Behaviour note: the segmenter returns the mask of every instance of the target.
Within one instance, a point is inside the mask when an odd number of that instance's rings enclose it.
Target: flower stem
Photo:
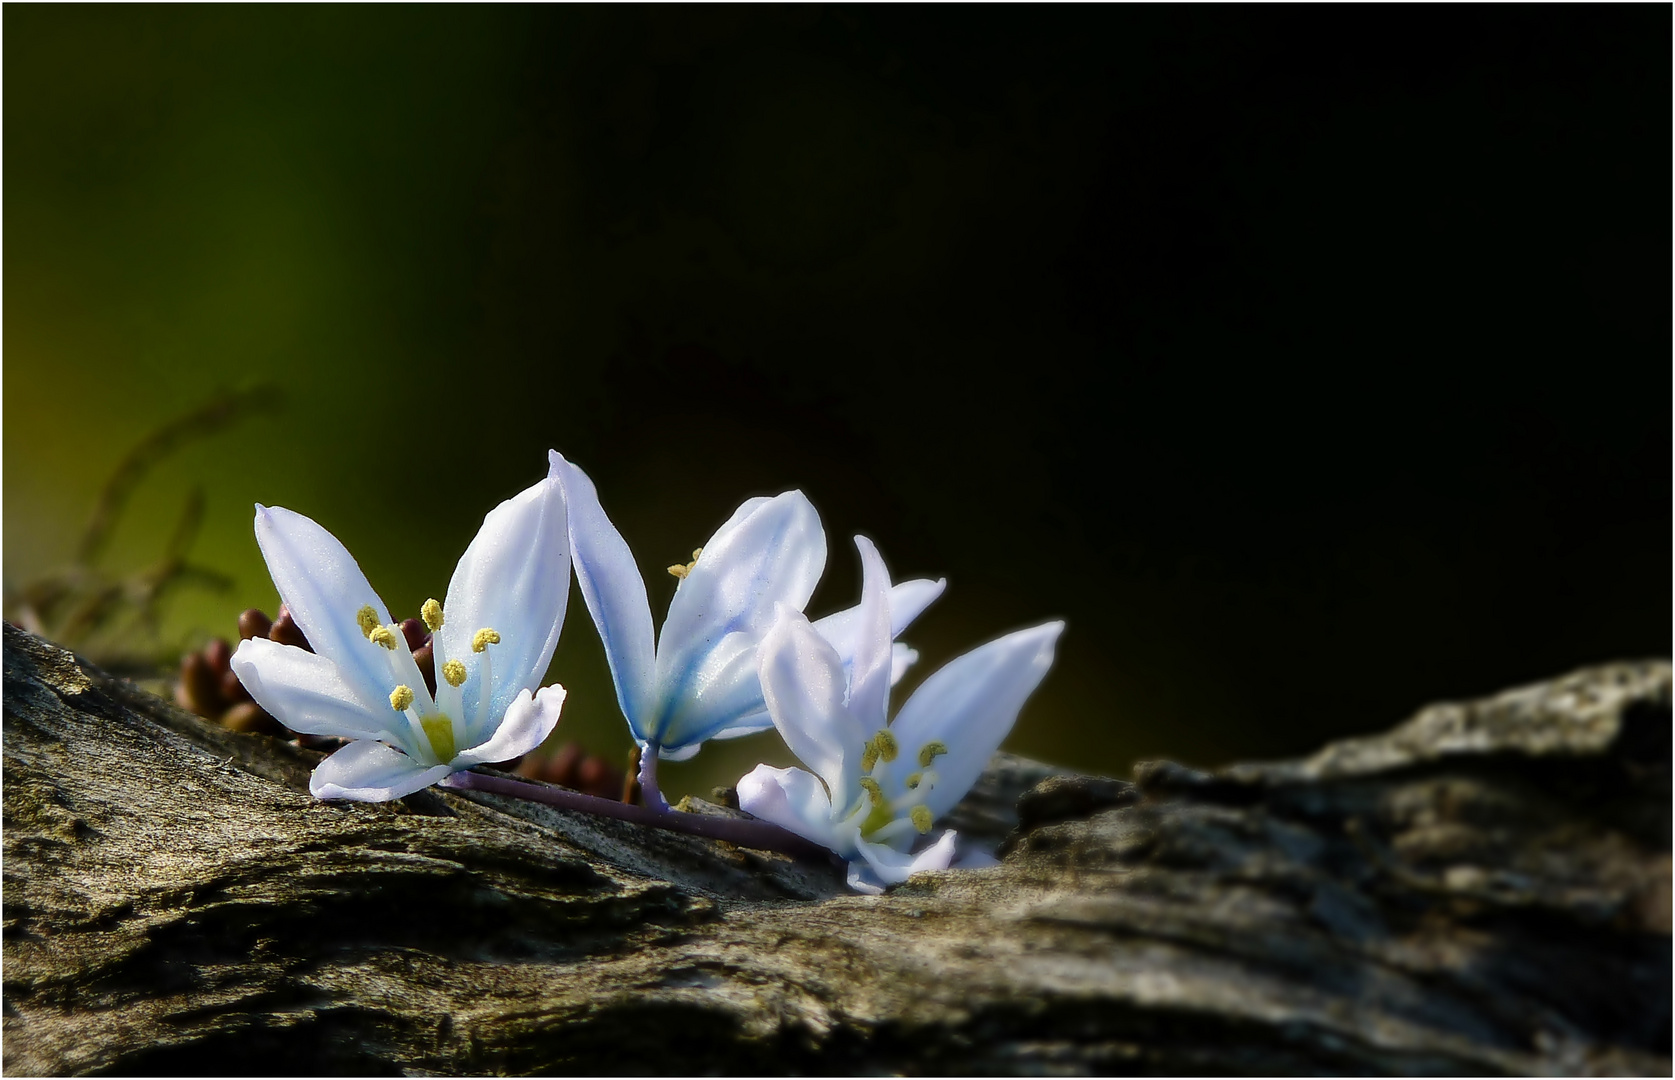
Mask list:
[[[659,749],[656,745],[642,746],[638,776],[642,798],[646,807],[665,813],[670,812],[670,807],[662,795],[656,779],[656,772]]]
[[[600,798],[561,788],[466,771],[452,774],[441,781],[441,786],[459,790],[471,790],[503,795],[706,838],[720,840],[755,849],[779,852],[805,861],[831,862],[832,852],[767,821],[703,816],[666,809],[662,811]]]

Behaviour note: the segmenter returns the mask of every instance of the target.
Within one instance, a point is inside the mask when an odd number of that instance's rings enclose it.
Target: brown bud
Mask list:
[[[630,804],[638,804],[642,802],[642,791],[638,779],[638,775],[641,759],[641,749],[637,744],[629,749],[626,771],[621,789],[620,801]]]
[[[580,764],[576,772],[576,788],[584,792],[610,798],[618,796],[621,790],[621,778],[604,758],[589,754]]]
[[[419,618],[407,618],[401,622],[401,630],[410,651],[415,651],[429,640],[430,634],[424,623]]]
[[[233,671],[229,670],[221,675],[219,682],[219,694],[221,701],[230,706],[250,701],[251,697],[248,691]]]
[[[712,787],[710,801],[718,805],[735,809],[741,809],[737,789],[730,786],[728,787]]]
[[[203,650],[203,655],[210,667],[218,676],[230,670],[231,647],[225,639],[217,638],[210,641]]]
[[[282,607],[280,615],[273,623],[268,633],[269,639],[279,643],[313,651],[306,638],[286,608]]]
[[[413,657],[433,698],[436,696],[437,688],[433,646],[427,643],[413,650]]]
[[[546,761],[543,778],[550,782],[573,788],[576,786],[576,769],[584,755],[581,747],[573,741],[566,741]]]
[[[193,651],[182,658],[181,670],[175,693],[176,699],[183,707],[200,716],[214,719],[220,712],[218,678],[202,654]]]
[[[259,637],[267,637],[273,625],[273,620],[258,608],[251,608],[240,614],[238,621],[239,635],[241,641]]]
[[[223,726],[235,732],[279,735],[285,730],[275,719],[253,702],[245,702],[234,706],[223,715],[221,722]]]

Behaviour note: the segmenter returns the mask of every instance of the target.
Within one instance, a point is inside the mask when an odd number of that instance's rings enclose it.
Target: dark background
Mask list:
[[[1480,694],[1598,660],[1671,652],[1670,19],[1669,8],[341,8],[8,7],[4,12],[5,572],[9,588],[62,563],[105,477],[132,443],[220,389],[277,384],[285,406],[182,450],[145,478],[112,545],[111,568],[143,564],[170,530],[185,490],[202,483],[209,501],[196,555],[235,584],[176,597],[162,630],[165,644],[229,633],[241,607],[277,605],[249,532],[252,501],[290,505],[337,532],[396,611],[438,594],[484,511],[540,477],[549,445],[587,468],[646,571],[658,620],[674,585],[665,573],[749,495],[801,487],[822,511],[832,552],[813,612],[854,602],[856,530],[877,539],[896,576],[947,575],[950,591],[908,636],[930,669],[996,633],[1058,615],[1070,622],[1057,665],[1007,745],[1094,771],[1161,754],[1200,763],[1302,752],[1330,736],[1385,727],[1429,699]],[[628,745],[590,622],[577,595],[551,675],[572,688],[560,734],[616,756]],[[713,748],[669,776],[673,790],[704,789],[785,752],[766,736]]]

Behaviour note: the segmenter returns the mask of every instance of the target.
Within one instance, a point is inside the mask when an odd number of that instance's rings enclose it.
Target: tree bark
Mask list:
[[[850,894],[832,867],[480,793],[431,790],[390,805],[320,803],[306,793],[315,754],[269,736],[230,734],[8,625],[4,635],[4,1066],[7,1074],[1000,1072],[1669,1073],[1671,1069],[1670,666],[1659,661],[1605,665],[1473,703],[1435,706],[1387,734],[1333,743],[1308,759],[1200,772],[1164,762],[1140,766],[1133,783],[1069,775],[1001,754],[955,818],[971,839],[998,845],[1000,866],[922,875],[879,898]]]

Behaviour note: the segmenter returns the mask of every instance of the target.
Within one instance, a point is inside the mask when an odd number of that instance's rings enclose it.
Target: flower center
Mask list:
[[[920,747],[917,758],[922,770],[909,774],[903,782],[904,794],[892,800],[886,797],[876,771],[880,764],[887,766],[896,761],[900,754],[900,745],[893,732],[885,728],[877,732],[867,743],[860,762],[865,775],[858,780],[863,794],[845,817],[850,819],[863,814],[859,827],[861,838],[878,843],[888,843],[909,834],[909,829],[921,835],[928,833],[934,822],[932,813],[923,800],[938,782],[937,773],[930,768],[936,757],[949,753],[946,744],[934,739]]]
[[[433,756],[437,764],[451,763],[461,749],[455,717],[465,720],[462,689],[469,672],[462,660],[435,655],[440,676],[436,701],[419,697],[406,679],[419,672],[410,652],[402,656],[397,646],[407,644],[398,626],[380,625],[375,610],[369,604],[357,611],[357,624],[370,642],[384,650],[391,670],[399,682],[390,696],[390,707],[407,718],[413,737],[407,741],[406,751],[417,757]],[[492,660],[488,648],[501,642],[499,631],[486,627],[475,631],[470,648],[481,657],[475,727],[480,731],[486,727],[493,686]],[[442,605],[432,597],[421,606],[421,617],[432,634],[433,650],[440,650],[441,638],[437,633],[445,623]]]

